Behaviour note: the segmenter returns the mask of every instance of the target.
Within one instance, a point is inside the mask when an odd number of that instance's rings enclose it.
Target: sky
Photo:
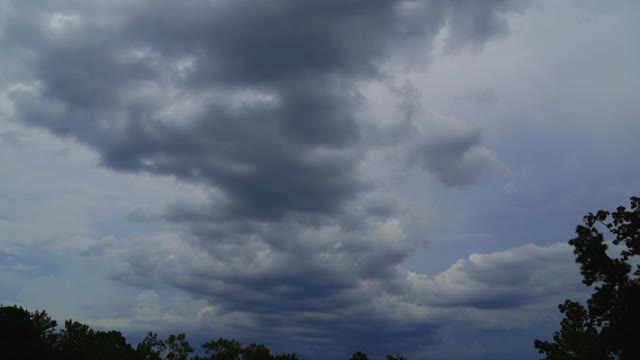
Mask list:
[[[634,162],[640,150],[640,3],[633,0],[323,0],[174,0],[0,0],[0,302],[47,310],[57,320],[72,318],[98,328],[118,329],[134,341],[150,330],[163,334],[185,332],[194,345],[220,337],[267,344],[275,352],[296,352],[306,359],[344,359],[357,350],[379,359],[386,353],[403,353],[410,359],[537,359],[533,338],[549,338],[561,318],[556,306],[566,298],[582,300],[588,296],[567,243],[585,213],[624,204],[639,191],[640,168]]]

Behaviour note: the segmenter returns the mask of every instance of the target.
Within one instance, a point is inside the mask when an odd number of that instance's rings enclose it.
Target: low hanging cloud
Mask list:
[[[1,47],[16,56],[8,63],[18,78],[1,80],[17,121],[74,140],[96,151],[105,167],[119,171],[167,176],[201,187],[203,196],[173,205],[154,216],[184,229],[184,237],[158,242],[137,241],[136,246],[110,249],[107,253],[114,265],[111,275],[115,280],[141,287],[170,286],[207,300],[223,312],[241,312],[265,329],[279,329],[288,323],[302,341],[313,338],[336,342],[367,339],[366,329],[387,327],[386,335],[376,340],[392,342],[408,332],[428,339],[438,330],[427,310],[419,309],[417,319],[410,309],[417,304],[397,305],[392,299],[405,298],[412,287],[401,264],[414,248],[425,245],[424,235],[395,201],[378,196],[376,187],[361,167],[367,152],[376,146],[365,135],[369,122],[363,116],[367,101],[360,88],[363,83],[388,79],[385,64],[426,61],[437,35],[446,30],[449,48],[477,47],[507,31],[507,15],[524,9],[528,1],[500,0],[466,3],[455,1],[337,1],[153,1],[101,2],[58,0],[43,5],[34,1],[4,2]],[[480,131],[444,117],[436,121],[416,122],[417,132],[402,135],[396,142],[409,154],[409,165],[420,166],[447,185],[468,185],[482,174],[502,166],[495,154],[481,144]]]
[[[290,262],[282,261],[281,265],[269,264],[267,258],[250,261],[246,258],[237,257],[223,266],[215,255],[174,239],[144,239],[121,251],[127,254],[110,254],[101,260],[120,259],[112,278],[138,286],[169,285],[185,290],[199,299],[206,299],[215,307],[211,310],[219,318],[232,316],[243,321],[211,325],[227,327],[226,331],[244,337],[257,337],[275,345],[286,339],[285,347],[313,356],[309,348],[316,348],[327,356],[340,356],[356,347],[380,355],[402,349],[413,352],[443,341],[443,331],[461,323],[467,329],[488,329],[492,331],[506,331],[516,328],[525,329],[553,317],[555,305],[566,297],[585,298],[587,291],[573,262],[572,250],[565,242],[547,246],[527,245],[500,252],[484,254],[474,253],[465,259],[461,259],[444,271],[433,275],[418,274],[398,268],[393,276],[364,279],[357,269],[357,260],[343,258],[338,252],[317,254],[317,258],[299,258]],[[193,314],[183,320],[183,326],[200,327],[206,319]],[[324,261],[321,267],[316,266],[315,259]],[[463,337],[457,340],[462,342],[471,341]],[[301,261],[313,262],[302,266]]]

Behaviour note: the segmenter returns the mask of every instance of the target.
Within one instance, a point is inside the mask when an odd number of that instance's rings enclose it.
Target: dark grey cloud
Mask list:
[[[575,299],[585,298],[586,288],[582,285],[569,245],[558,243],[545,247],[529,245],[491,254],[475,254],[460,260],[445,271],[434,275],[420,275],[399,269],[397,276],[364,281],[354,272],[343,271],[350,266],[325,254],[318,255],[324,262],[324,269],[311,265],[308,272],[297,273],[301,263],[315,260],[302,257],[286,265],[292,267],[291,271],[279,273],[281,269],[277,263],[264,264],[255,253],[253,262],[243,263],[247,258],[237,259],[238,263],[228,262],[222,267],[212,254],[183,244],[169,243],[157,247],[151,255],[146,245],[129,250],[125,266],[142,266],[146,269],[119,268],[119,280],[130,281],[132,276],[139,276],[143,284],[148,284],[152,273],[162,283],[184,289],[230,312],[247,316],[248,321],[233,328],[241,336],[257,336],[275,345],[284,338],[295,341],[291,345],[303,351],[313,348],[324,353],[342,356],[355,347],[380,355],[401,349],[411,351],[442,342],[442,331],[452,324],[477,331],[505,331],[516,328],[527,328],[554,315],[556,304],[568,296]],[[397,289],[389,288],[388,282],[393,282]],[[338,270],[331,276],[326,269]],[[326,343],[334,344],[327,349]]]
[[[343,356],[356,345],[377,353],[392,352],[390,348],[401,343],[412,348],[420,338],[422,345],[436,340],[440,325],[431,318],[413,318],[395,314],[394,308],[403,308],[392,299],[385,302],[383,297],[404,297],[409,285],[406,280],[406,271],[399,265],[414,246],[414,240],[399,237],[395,232],[403,227],[380,215],[380,199],[364,200],[360,208],[346,215],[360,226],[340,225],[341,219],[326,221],[319,225],[309,225],[301,220],[289,219],[283,222],[270,222],[249,220],[216,222],[194,220],[191,215],[182,218],[196,237],[191,240],[160,243],[149,241],[140,242],[106,259],[117,258],[111,274],[112,279],[136,286],[151,287],[166,285],[183,290],[231,313],[243,313],[250,319],[250,326],[239,326],[234,330],[243,337],[262,336],[267,342],[276,344],[284,337],[296,341],[288,346],[313,356],[307,349],[317,347],[322,354]],[[188,212],[182,204],[179,211]],[[177,208],[173,208],[171,215],[176,215]]]
[[[295,324],[302,340],[304,331],[319,332],[324,342],[358,341],[373,346],[372,339],[393,343],[412,334],[428,337],[436,331],[429,318],[414,320],[402,310],[398,316],[385,315],[384,298],[404,297],[410,286],[401,263],[414,247],[424,245],[424,235],[412,233],[407,219],[394,201],[375,196],[376,186],[361,173],[362,159],[373,145],[365,135],[369,123],[363,117],[366,100],[360,89],[362,83],[394,77],[384,70],[386,64],[424,62],[438,33],[447,28],[450,47],[477,46],[506,31],[505,15],[521,9],[528,1],[498,0],[480,2],[375,0],[279,1],[135,1],[114,3],[58,0],[42,5],[32,1],[8,2],[10,15],[3,24],[1,46],[21,61],[22,86],[8,86],[18,120],[89,146],[98,153],[104,166],[123,172],[142,172],[171,177],[200,186],[207,195],[203,201],[179,203],[156,216],[184,229],[184,239],[164,243],[144,242],[125,249],[105,249],[113,258],[113,279],[143,287],[169,285],[210,301],[225,311],[246,313],[261,327],[270,328],[279,322]],[[500,162],[481,144],[478,130],[445,121],[418,125],[417,135],[393,141],[408,152],[410,160],[450,185],[466,185]],[[148,212],[136,211],[130,219],[148,219]],[[315,323],[312,315],[328,319]],[[389,331],[371,333],[371,328]]]
[[[176,261],[187,261],[192,255],[191,246],[207,250],[202,257],[202,263],[194,261],[190,267],[193,277],[186,281],[182,278],[170,280],[174,286],[186,288],[190,292],[213,298],[231,308],[251,308],[256,310],[268,303],[266,311],[314,307],[313,300],[323,300],[318,305],[324,310],[345,306],[352,301],[349,292],[359,287],[362,280],[376,283],[389,282],[383,286],[389,291],[402,291],[394,288],[395,280],[403,274],[399,265],[413,247],[421,241],[418,235],[405,234],[399,219],[379,215],[380,198],[362,199],[357,207],[347,209],[343,217],[309,223],[306,219],[290,218],[278,222],[223,218],[218,220],[195,217],[200,214],[209,214],[200,203],[189,208],[186,204],[171,208],[167,214],[173,221],[185,224],[196,239],[185,250],[185,258],[176,257]],[[137,275],[162,274],[166,281],[173,278],[170,266],[162,265],[163,252],[159,253],[160,259],[144,255],[147,247],[141,247],[127,252],[129,266],[118,271],[114,276],[123,280],[136,283]],[[238,287],[236,293],[229,293],[223,284]],[[173,248],[169,245],[165,252],[171,252]],[[218,284],[211,287],[206,284]]]

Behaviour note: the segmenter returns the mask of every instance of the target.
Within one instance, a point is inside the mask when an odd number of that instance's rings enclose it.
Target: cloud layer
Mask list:
[[[161,209],[142,208],[131,214],[130,220],[168,224],[177,232],[173,236],[143,237],[83,249],[83,255],[108,268],[110,278],[135,287],[179,289],[211,307],[206,311],[228,320],[239,335],[262,333],[270,342],[286,335],[302,347],[325,349],[333,343],[337,354],[358,344],[380,352],[420,348],[440,340],[452,317],[500,328],[510,326],[495,320],[496,312],[513,321],[524,308],[531,310],[521,315],[523,325],[542,299],[571,289],[578,293],[569,248],[557,245],[546,247],[532,245],[487,255],[474,254],[436,275],[415,274],[401,264],[429,240],[423,225],[402,200],[385,194],[385,187],[372,174],[370,160],[383,153],[373,164],[385,169],[398,165],[402,171],[424,170],[445,186],[462,187],[493,171],[509,172],[495,152],[484,146],[482,129],[456,118],[420,110],[407,91],[396,91],[396,68],[426,65],[439,41],[446,52],[481,48],[490,40],[508,33],[508,16],[526,9],[529,1],[495,0],[478,2],[444,1],[225,1],[49,1],[46,7],[31,1],[3,2],[2,48],[16,55],[2,64],[14,71],[2,78],[3,95],[14,120],[87,146],[98,154],[101,166],[121,172],[171,178],[199,189]],[[372,118],[366,88],[374,82],[400,97],[400,113],[393,120]],[[494,103],[496,95],[491,92],[465,96],[464,101]],[[20,147],[20,136],[3,132],[2,142]],[[568,274],[546,282],[547,272]],[[386,164],[388,158],[401,160],[396,164]]]

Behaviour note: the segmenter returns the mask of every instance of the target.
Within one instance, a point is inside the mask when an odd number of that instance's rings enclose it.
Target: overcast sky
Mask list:
[[[186,332],[195,345],[220,336],[265,343],[276,351],[295,351],[307,359],[344,359],[357,350],[378,358],[387,353],[405,353],[409,359],[538,359],[532,339],[549,337],[560,319],[556,305],[566,298],[583,299],[587,296],[567,242],[584,213],[627,203],[639,190],[640,118],[640,2],[633,0],[322,0],[178,0],[0,0],[0,302],[47,310],[56,319],[72,318],[100,328],[120,329],[133,341],[147,331]]]

